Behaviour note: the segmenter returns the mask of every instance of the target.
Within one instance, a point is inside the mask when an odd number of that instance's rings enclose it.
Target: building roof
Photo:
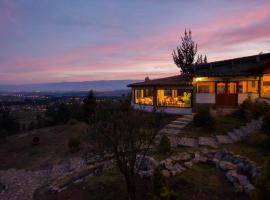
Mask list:
[[[213,62],[204,64],[196,65],[194,67],[194,76],[243,76],[258,75],[262,74],[264,70],[266,67],[270,67],[270,53],[266,53],[268,54],[262,54],[244,57]]]
[[[154,86],[191,86],[192,84],[192,78],[191,76],[183,75],[177,75],[175,76],[167,77],[163,78],[150,80],[151,79],[146,79],[146,80],[142,82],[129,84],[128,87],[137,87]]]
[[[192,76],[199,77],[228,76],[254,76],[263,74],[263,73],[266,68],[270,68],[270,53],[265,53],[267,54],[262,54],[250,56],[231,59],[219,61],[212,62],[204,64],[196,65],[194,67],[194,72],[193,76],[189,75],[190,76],[184,75],[179,75],[168,77],[157,79],[150,80],[146,80],[142,82],[129,84],[128,87],[134,87],[157,86],[192,86]]]

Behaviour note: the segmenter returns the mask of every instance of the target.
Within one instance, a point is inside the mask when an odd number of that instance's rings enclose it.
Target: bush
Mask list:
[[[269,158],[265,166],[264,172],[261,176],[257,178],[255,185],[255,189],[252,193],[251,195],[252,199],[257,200],[264,200],[269,199],[270,195],[270,160]]]
[[[266,114],[269,110],[269,106],[265,101],[261,101],[257,100],[253,103],[252,112],[252,116],[257,119],[262,116]]]
[[[172,200],[177,199],[177,194],[167,186],[166,181],[159,167],[158,167],[154,170],[153,177],[153,185],[152,200]]]
[[[78,151],[80,147],[80,145],[81,143],[79,138],[70,138],[68,142],[68,146],[72,153],[73,152]]]
[[[256,118],[257,119],[262,116],[266,114],[269,110],[269,105],[264,101],[260,101],[258,100],[252,101],[250,97],[247,98],[247,99],[242,102],[242,104],[240,104],[240,115],[246,119]]]
[[[269,112],[264,116],[263,121],[262,128],[263,132],[270,135],[270,112]]]
[[[34,138],[33,136],[32,143],[34,145],[38,145],[40,141],[39,137],[35,136]]]
[[[201,127],[203,127],[211,129],[215,129],[216,121],[215,119],[211,114],[208,108],[204,107],[205,108],[200,108],[197,113],[194,117],[193,121],[194,125]]]
[[[170,152],[171,148],[171,144],[169,138],[167,136],[163,135],[160,141],[159,147],[159,151],[162,153],[166,153]]]

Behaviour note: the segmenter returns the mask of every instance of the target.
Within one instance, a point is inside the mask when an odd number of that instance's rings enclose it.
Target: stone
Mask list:
[[[192,154],[185,152],[181,153],[179,153],[176,157],[177,161],[182,162],[190,161],[194,156]]]
[[[233,132],[237,135],[242,139],[243,139],[247,136],[244,132],[239,129],[234,129]]]
[[[235,164],[225,161],[220,161],[219,164],[219,168],[223,170],[237,170],[237,166]]]
[[[165,126],[167,127],[165,128],[180,130],[178,129],[182,129],[186,126],[184,125],[170,124],[169,124]]]
[[[217,142],[220,144],[228,144],[233,143],[233,142],[229,136],[225,135],[216,135]]]
[[[170,172],[167,170],[163,169],[162,171],[161,169],[161,174],[162,172],[163,176],[167,178],[170,177]]]
[[[193,147],[197,147],[198,145],[198,139],[194,138],[180,137],[182,138],[179,138],[178,142],[178,146]]]
[[[202,155],[201,155],[197,152],[195,152],[194,155],[193,161],[194,163],[203,162],[207,162],[207,160],[208,160],[206,156]]]
[[[240,141],[240,138],[236,133],[232,132],[228,132],[227,134],[231,139],[233,142],[237,142]]]
[[[158,132],[161,134],[162,134],[168,135],[169,134],[177,136],[181,131],[181,130],[172,129],[168,128],[164,128]]]
[[[174,148],[178,146],[178,140],[180,140],[176,137],[167,136],[169,137],[168,138],[170,141],[171,148],[172,147]]]
[[[181,172],[185,169],[178,163],[177,163],[173,166],[173,170],[178,171],[176,172]]]
[[[190,161],[186,162],[182,164],[187,168],[191,168],[193,165],[194,164]]]
[[[189,122],[187,121],[174,120],[176,121],[172,121],[171,124],[180,125],[185,125],[189,124]]]
[[[212,137],[199,137],[198,144],[204,146],[209,146],[213,148],[217,148],[218,146],[217,141]]]

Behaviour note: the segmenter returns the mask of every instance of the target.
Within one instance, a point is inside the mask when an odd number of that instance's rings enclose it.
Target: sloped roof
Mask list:
[[[258,75],[262,74],[265,67],[270,67],[270,53],[266,53],[268,54],[252,55],[254,56],[243,57],[219,61],[204,64],[196,65],[194,67],[194,76],[243,76]]]
[[[142,82],[129,84],[128,87],[133,87],[156,86],[192,86],[192,76],[198,77],[199,76],[205,77],[218,76],[254,76],[263,74],[265,68],[270,68],[270,53],[265,53],[267,54],[262,54],[244,57],[213,62],[204,64],[196,65],[194,67],[194,72],[193,76],[189,75],[190,76],[184,75],[179,75],[168,77],[157,79],[150,80],[146,80]]]
[[[136,87],[153,86],[190,86],[192,85],[191,80],[192,82],[192,78],[191,76],[183,75],[177,75],[175,76],[167,77],[163,78],[150,80],[146,80],[142,82],[137,83],[133,83],[126,86],[130,87]]]

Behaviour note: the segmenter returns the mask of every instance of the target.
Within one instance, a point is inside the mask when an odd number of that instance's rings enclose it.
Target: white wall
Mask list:
[[[156,111],[159,112],[164,112],[170,114],[181,114],[185,115],[185,114],[189,115],[187,114],[192,114],[192,108],[185,108],[169,107],[158,107]],[[139,109],[150,112],[153,110],[153,106],[145,105],[133,104],[132,102],[132,106],[136,109]]]
[[[243,94],[239,93],[238,96],[238,104],[241,104],[244,100],[248,98],[248,94],[247,93]],[[250,96],[251,96],[251,100],[255,100],[255,99],[259,98],[259,94],[253,93],[251,93]]]
[[[215,94],[213,93],[196,93],[196,103],[204,103],[211,104],[215,104]]]

